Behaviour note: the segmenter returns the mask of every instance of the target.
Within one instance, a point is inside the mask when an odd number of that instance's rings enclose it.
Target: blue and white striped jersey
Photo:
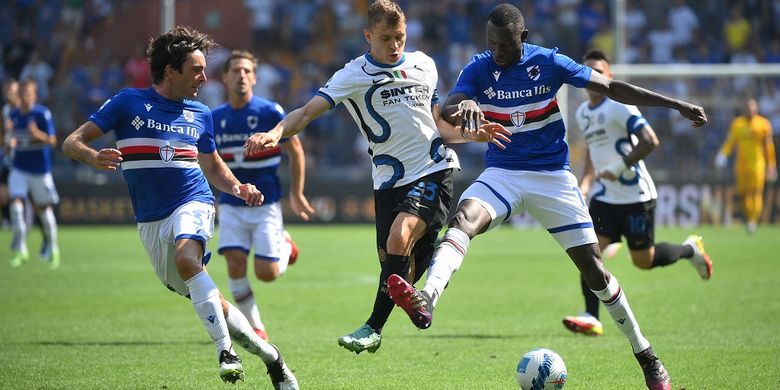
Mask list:
[[[505,151],[489,143],[485,159],[486,166],[514,170],[549,171],[569,169],[568,146],[565,140],[565,127],[555,95],[564,83],[582,88],[589,82],[592,69],[578,64],[568,57],[557,53],[557,48],[551,49],[524,43],[524,54],[519,62],[505,69],[495,64],[489,51],[475,55],[462,71],[454,88],[449,94],[462,93],[478,102],[486,118],[491,121],[500,123],[513,133]]]
[[[623,104],[606,98],[593,108],[587,101],[581,104],[576,111],[575,117],[580,129],[583,131],[585,140],[588,146],[591,159],[597,172],[604,167],[628,154],[639,141],[634,134],[643,128],[648,123],[636,106]],[[600,201],[612,204],[629,204],[649,201],[657,198],[657,192],[652,179],[642,160],[624,172],[616,181],[598,180],[590,192],[592,197]]]
[[[56,135],[56,132],[50,111],[44,106],[36,103],[29,112],[25,113],[18,109],[13,109],[9,111],[8,115],[13,127],[11,136],[16,139],[17,143],[13,153],[12,167],[20,171],[37,174],[42,174],[50,172],[52,163],[51,150],[51,146],[46,142],[35,139],[28,130],[29,122],[34,122],[38,129],[49,135]]]
[[[148,222],[165,218],[181,205],[191,201],[198,201],[213,204],[214,198],[207,181],[197,161],[198,153],[213,153],[216,149],[214,138],[211,113],[208,107],[199,102],[191,100],[176,101],[168,99],[158,94],[153,87],[143,89],[128,88],[122,90],[103,104],[103,106],[88,118],[106,133],[115,130],[117,148],[122,152],[123,161],[121,165],[129,190],[137,222]]]
[[[443,144],[431,111],[433,105],[438,103],[437,81],[438,75],[434,61],[423,52],[406,52],[398,63],[391,65],[378,63],[368,54],[356,58],[337,71],[317,94],[329,101],[332,107],[343,102],[357,124],[368,143],[373,163],[372,173],[375,189],[387,189],[402,186],[429,174],[450,168],[459,168],[456,153]]]
[[[281,106],[277,103],[255,96],[244,107],[237,109],[232,108],[229,103],[218,106],[212,112],[213,121],[215,128],[215,139],[218,152],[240,182],[253,184],[264,194],[264,205],[278,202],[281,196],[281,185],[277,173],[277,169],[281,161],[281,151],[279,146],[261,152],[250,156],[244,154],[245,150],[243,146],[247,138],[255,133],[271,130],[284,118],[285,114]],[[246,206],[245,201],[230,194],[222,193],[219,198],[220,203],[238,206]]]

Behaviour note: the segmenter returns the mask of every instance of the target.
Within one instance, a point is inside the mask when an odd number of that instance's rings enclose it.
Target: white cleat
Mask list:
[[[283,359],[281,354],[278,349],[272,343],[271,345],[276,349],[278,356],[277,360],[271,363],[267,363],[266,365],[270,379],[275,390],[300,390],[299,385],[296,378]]]
[[[244,370],[240,360],[237,356],[232,354],[226,350],[222,350],[219,358],[220,366],[220,376],[223,381],[234,384],[239,380],[244,381]]]
[[[712,275],[712,263],[709,256],[707,254],[704,249],[702,237],[697,235],[690,235],[683,243],[683,245],[688,245],[693,248],[694,254],[689,260],[703,280],[709,280]]]

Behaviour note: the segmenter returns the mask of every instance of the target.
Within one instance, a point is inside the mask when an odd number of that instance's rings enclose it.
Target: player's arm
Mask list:
[[[56,135],[50,135],[45,131],[41,130],[38,126],[35,120],[29,120],[27,130],[32,136],[36,140],[48,144],[53,147],[55,147],[57,142]]]
[[[114,148],[106,148],[98,150],[91,148],[88,144],[103,135],[103,131],[92,121],[87,121],[67,137],[62,145],[63,152],[70,157],[76,160],[101,170],[116,170],[122,161],[122,153],[118,150]]]
[[[491,142],[503,150],[507,147],[503,144],[512,142],[509,138],[512,134],[509,130],[505,129],[501,124],[489,122],[482,122],[478,129],[474,131],[463,131],[463,126],[459,125],[455,126],[444,118],[438,105],[432,105],[432,113],[443,141],[448,144],[471,142]]]
[[[266,149],[271,148],[276,146],[281,138],[293,136],[301,131],[312,121],[320,116],[331,108],[330,103],[323,97],[316,95],[308,102],[303,106],[291,112],[271,130],[267,132],[263,132],[254,134],[248,138],[244,145],[247,155],[251,155]]]
[[[723,168],[727,165],[728,157],[731,153],[736,141],[736,125],[735,120],[731,123],[727,137],[716,156],[715,160],[715,164],[716,168]]]
[[[645,124],[640,130],[634,133],[638,137],[638,142],[626,156],[622,156],[620,160],[614,162],[606,166],[598,173],[598,177],[610,180],[616,180],[622,172],[642,160],[654,150],[659,144],[659,140],[650,125]]]
[[[283,143],[281,147],[289,157],[289,163],[291,175],[289,194],[290,205],[294,213],[307,222],[315,211],[308,201],[304,194],[305,170],[305,153],[301,141],[297,135],[291,137],[288,142]]]
[[[585,88],[605,95],[614,100],[626,104],[642,106],[651,106],[666,107],[677,110],[682,116],[692,121],[694,127],[700,127],[707,123],[707,118],[703,108],[699,106],[677,99],[671,98],[626,82],[609,78],[597,72],[591,72],[590,79]]]
[[[579,187],[581,192],[584,197],[587,197],[590,187],[595,177],[595,168],[592,161],[590,157],[590,152],[589,148],[586,150],[585,165],[583,173],[579,183]]]
[[[769,127],[766,133],[764,143],[764,148],[765,158],[767,162],[767,170],[766,177],[768,181],[773,182],[777,179],[777,167],[775,150],[775,146],[772,137],[772,131],[771,124],[768,124]]]
[[[244,200],[250,206],[256,206],[261,204],[263,200],[263,195],[253,184],[249,183],[242,184],[233,174],[216,151],[209,153],[198,153],[198,162],[205,176],[209,182],[221,191],[232,195]]]

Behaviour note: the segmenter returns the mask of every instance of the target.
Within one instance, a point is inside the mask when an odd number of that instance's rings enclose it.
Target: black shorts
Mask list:
[[[654,224],[656,201],[652,200],[644,202],[629,204],[611,204],[591,199],[589,209],[597,235],[607,237],[613,242],[619,242],[622,236],[626,237],[628,248],[635,250],[648,249],[654,245]]]
[[[435,241],[439,231],[446,223],[453,195],[453,186],[452,169],[446,169],[423,177],[408,184],[394,188],[374,191],[376,220],[377,246],[381,251],[386,251],[386,245],[391,227],[398,213],[405,212],[417,216],[427,224],[427,234],[419,241]]]

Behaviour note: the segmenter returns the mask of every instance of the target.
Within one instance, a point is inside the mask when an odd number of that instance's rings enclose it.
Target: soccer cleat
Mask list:
[[[688,245],[693,248],[694,254],[690,259],[691,264],[695,267],[702,279],[709,280],[712,275],[712,263],[709,256],[707,254],[704,249],[702,237],[697,235],[690,235],[683,243],[683,245]]]
[[[49,267],[51,270],[55,270],[59,268],[60,264],[60,253],[58,248],[54,248],[51,250],[51,254],[49,260],[50,262]]]
[[[746,230],[749,235],[752,235],[756,233],[757,229],[757,223],[755,222],[749,222],[747,223],[746,224]]]
[[[15,256],[10,260],[10,264],[12,268],[16,268],[19,267],[29,260],[29,253],[26,251],[18,251],[20,252],[16,252]]]
[[[420,329],[426,329],[430,327],[432,322],[432,310],[428,309],[431,307],[430,298],[423,292],[418,291],[415,287],[397,274],[392,274],[387,278],[388,294],[395,304],[402,308],[407,314],[415,326]]]
[[[581,333],[590,336],[598,336],[603,335],[603,327],[600,321],[596,318],[588,313],[585,313],[579,316],[568,316],[563,319],[563,324],[566,328],[575,333]]]
[[[615,257],[621,248],[623,243],[619,242],[615,242],[610,244],[605,247],[602,253],[604,258],[608,258],[607,259]]]
[[[280,352],[277,347],[272,344],[271,345],[277,351],[278,357],[273,363],[266,363],[267,371],[275,390],[299,390],[299,386],[296,378],[284,361]]]
[[[254,328],[254,332],[262,339],[266,341],[269,339],[266,331],[263,329],[258,328]]]
[[[220,369],[220,376],[223,381],[234,384],[239,380],[244,381],[244,370],[240,360],[237,356],[232,354],[227,350],[222,350],[219,357]]]
[[[641,367],[645,378],[645,382],[649,390],[671,390],[671,379],[666,369],[662,363],[653,352],[651,347],[649,347],[640,353],[634,354]]]
[[[358,354],[363,351],[366,350],[371,353],[375,353],[381,345],[381,335],[375,332],[373,328],[366,324],[364,324],[355,331],[338,339],[338,344],[348,350]]]
[[[289,256],[288,265],[292,265],[296,263],[299,252],[299,250],[297,246],[293,240],[290,234],[285,230],[284,229],[283,233],[285,240],[289,243],[291,247],[291,251]]]

